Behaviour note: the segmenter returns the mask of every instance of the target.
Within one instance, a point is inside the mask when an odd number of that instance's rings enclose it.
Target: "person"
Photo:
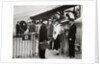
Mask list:
[[[41,25],[39,33],[39,57],[43,59],[46,58],[45,55],[46,49],[42,49],[41,46],[43,46],[43,42],[47,41],[48,40],[47,35],[47,20],[45,19],[43,19],[42,25]]]
[[[20,35],[20,31],[19,20],[16,25],[16,37],[19,37]]]
[[[77,28],[75,24],[74,23],[74,19],[69,19],[70,21],[69,20],[70,27],[68,35],[68,39],[69,49],[69,56],[70,58],[74,58],[75,56],[75,46],[76,34],[76,30]]]
[[[61,30],[60,41],[60,45],[61,49],[60,47],[61,51],[60,49],[61,54],[65,54],[68,55],[68,40],[67,35],[68,37],[68,31],[69,27],[68,22],[69,20],[65,18],[65,16],[61,14],[62,16],[61,20],[60,18],[60,22],[62,29]]]
[[[61,25],[59,23],[60,16],[58,12],[54,14],[53,17],[54,28],[53,29],[53,36],[54,44],[53,48],[56,52],[56,55],[59,55],[60,51],[60,37]]]
[[[68,56],[68,34],[69,26],[67,21],[64,21],[61,26],[63,29],[64,30],[62,34],[61,35],[61,39],[60,37],[61,41],[61,54],[66,54],[64,55]]]
[[[20,28],[21,38],[24,34],[24,33],[27,29],[27,23],[26,22],[22,20],[19,24],[20,24]]]
[[[65,44],[66,44],[65,41],[65,30],[63,26],[64,25],[61,25],[60,36],[60,53],[63,54],[64,54]]]
[[[53,49],[53,39],[52,41],[53,35],[53,27],[54,29],[53,24],[51,19],[49,19],[49,27],[48,32],[48,36],[50,39],[50,49]]]
[[[58,22],[57,20],[54,25],[54,29],[53,33],[54,43],[53,49],[56,50],[56,55],[59,55],[60,49],[60,33],[61,27],[59,23]]]
[[[31,25],[29,27],[29,34],[31,35],[32,45],[32,50],[33,50],[32,54],[33,56],[36,55],[36,42],[35,38],[36,40],[35,35],[35,33],[36,29],[35,31],[35,26],[34,22],[31,22]]]
[[[40,23],[35,23],[35,30],[36,30],[35,34],[36,46],[36,56],[40,55],[39,54],[39,47],[38,49],[39,43],[39,34],[42,23],[42,21],[38,22]]]
[[[31,22],[31,25],[29,27],[29,33],[35,32],[35,26],[34,22]]]

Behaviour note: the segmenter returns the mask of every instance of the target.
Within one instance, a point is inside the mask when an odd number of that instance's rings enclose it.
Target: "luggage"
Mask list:
[[[48,42],[40,42],[40,49],[44,50],[45,49],[50,48],[50,46]]]

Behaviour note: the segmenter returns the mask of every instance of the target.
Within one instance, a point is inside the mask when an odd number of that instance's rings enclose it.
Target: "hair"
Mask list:
[[[42,21],[47,21],[47,19],[45,18],[43,18]]]

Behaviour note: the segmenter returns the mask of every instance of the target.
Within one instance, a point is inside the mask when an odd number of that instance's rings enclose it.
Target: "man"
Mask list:
[[[29,27],[29,32],[31,36],[32,43],[32,47],[33,53],[32,54],[33,56],[36,55],[36,42],[35,38],[36,40],[35,35],[35,26],[34,22],[31,22],[31,25]]]
[[[48,20],[44,19],[42,24],[40,28],[39,35],[39,57],[43,59],[45,58],[45,55],[46,49],[42,49],[41,45],[42,46],[44,45],[42,44],[48,40],[47,35],[47,21]]]
[[[16,37],[19,37],[20,33],[20,29],[19,22],[17,22],[16,27]]]
[[[29,28],[29,33],[35,32],[35,26],[34,22],[31,22],[31,24]]]
[[[69,22],[70,26],[68,37],[69,49],[69,56],[70,58],[74,58],[75,56],[75,44],[76,34],[76,30],[77,28],[75,24],[74,25],[74,20],[72,19],[71,18]]]
[[[52,48],[53,44],[52,46],[53,40],[52,41],[53,36],[53,27],[54,29],[53,24],[51,19],[49,19],[49,27],[48,32],[48,36],[50,40],[50,49],[54,49]]]

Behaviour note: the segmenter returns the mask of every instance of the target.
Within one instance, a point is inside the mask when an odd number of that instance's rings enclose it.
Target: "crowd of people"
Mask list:
[[[38,48],[38,54],[40,58],[46,58],[46,49],[52,50],[55,51],[55,55],[66,54],[66,56],[70,56],[68,57],[73,58],[75,57],[75,46],[76,34],[76,30],[77,28],[75,24],[74,23],[74,19],[72,18],[71,17],[69,14],[66,15],[67,19],[65,19],[65,21],[61,19],[60,20],[60,16],[59,13],[57,13],[52,16],[53,17],[48,18],[44,18],[40,20],[32,21],[26,24],[23,20],[22,23],[23,21],[23,28],[19,25],[22,25],[18,22],[16,25],[16,35],[17,37],[21,36],[26,33],[29,33],[31,35],[31,39],[33,40],[33,44],[36,39],[38,40],[38,47],[34,47],[35,48],[33,52],[36,52],[34,51]],[[32,37],[33,37],[32,35],[34,34],[35,35],[35,39],[33,38]],[[34,46],[37,44],[35,42]],[[25,27],[26,26],[28,27]]]

